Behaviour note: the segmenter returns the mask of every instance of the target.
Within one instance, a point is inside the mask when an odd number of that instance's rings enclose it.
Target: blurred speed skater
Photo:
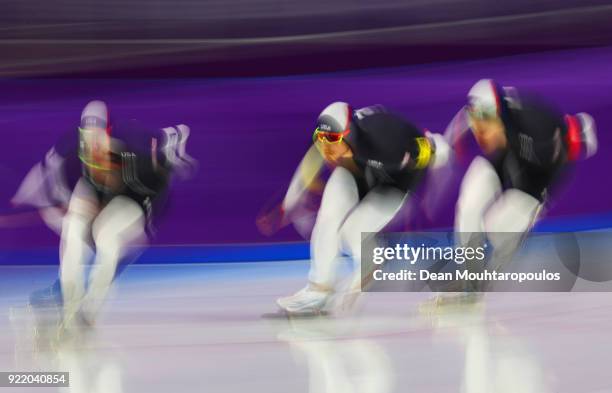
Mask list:
[[[301,196],[316,180],[318,173],[324,163],[331,167],[331,174],[324,187],[321,203],[311,237],[311,266],[306,287],[291,296],[278,299],[277,303],[281,309],[289,313],[317,313],[325,307],[334,291],[339,255],[344,252],[353,258],[355,269],[348,292],[358,292],[361,285],[360,263],[361,259],[361,237],[363,232],[379,232],[392,220],[421,179],[428,168],[445,163],[449,152],[448,146],[441,135],[421,132],[417,127],[382,106],[372,106],[353,111],[347,103],[335,102],[324,109],[319,116],[313,136],[313,144],[300,164],[291,182],[280,209],[281,214],[288,217],[298,204]]]
[[[44,213],[43,217],[49,226],[61,233],[60,254],[60,279],[63,310],[63,327],[73,327],[75,322],[93,323],[114,278],[119,262],[130,256],[132,247],[144,245],[154,232],[154,223],[165,201],[172,174],[188,175],[195,165],[195,161],[186,154],[186,144],[190,129],[184,125],[156,130],[150,130],[134,120],[123,123],[111,123],[107,106],[103,101],[91,101],[83,108],[78,132],[69,135],[50,150],[45,159],[29,172],[13,199],[13,204],[34,206],[45,212],[54,210],[54,214]],[[93,263],[87,280],[85,267],[92,259]]]
[[[467,97],[468,103],[457,115],[447,130],[446,137],[456,145],[469,128],[483,154],[473,159],[462,181],[459,198],[456,206],[455,231],[465,244],[474,233],[485,234],[498,256],[511,256],[520,243],[522,235],[531,229],[549,196],[552,188],[572,162],[594,155],[598,149],[595,122],[589,114],[564,115],[540,99],[529,95],[521,94],[513,87],[501,87],[494,80],[484,79],[477,82],[470,90]],[[513,238],[506,233],[517,233]]]

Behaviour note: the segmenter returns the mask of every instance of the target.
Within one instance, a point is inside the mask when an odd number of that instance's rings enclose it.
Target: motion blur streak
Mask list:
[[[612,7],[607,2],[567,0],[550,3],[536,3],[526,0],[504,3],[474,0],[423,2],[405,2],[386,0],[374,2],[322,1],[309,2],[266,0],[224,2],[212,1],[158,1],[153,7],[141,0],[128,3],[107,1],[102,4],[71,1],[29,1],[5,3],[0,21],[0,48],[3,54],[0,76],[73,75],[86,76],[90,75],[131,77],[181,75],[202,76],[273,75],[399,65],[583,46],[604,45],[612,40],[612,28],[608,22],[612,16]]]

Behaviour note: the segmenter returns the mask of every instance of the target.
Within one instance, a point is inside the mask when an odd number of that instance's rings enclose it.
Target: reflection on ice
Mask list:
[[[306,367],[309,376],[308,380],[310,393],[381,393],[392,392],[394,387],[394,373],[392,363],[384,350],[373,341],[353,336],[352,322],[344,320],[336,320],[322,317],[313,319],[294,319],[289,321],[287,329],[279,333],[279,340],[285,341],[290,344],[296,365]]]
[[[72,385],[69,392],[192,392],[194,386],[217,393],[290,391],[318,393],[331,392],[385,393],[398,392],[557,392],[596,391],[607,382],[605,369],[611,348],[608,339],[610,297],[600,293],[488,293],[472,302],[423,303],[430,293],[363,293],[359,300],[359,311],[340,316],[294,319],[263,320],[260,315],[273,311],[270,301],[300,280],[305,267],[297,263],[274,262],[267,264],[234,264],[230,266],[131,266],[117,283],[117,296],[111,297],[95,329],[78,329],[59,338],[53,309],[47,314],[14,306],[8,318],[0,318],[0,329],[9,333],[0,336],[0,368],[4,370],[70,371]],[[0,298],[0,311],[15,305],[39,284],[28,280],[41,275],[42,268],[29,268],[27,275],[21,270],[2,269],[2,277],[12,277],[9,297]]]
[[[495,320],[488,320],[484,300],[467,305],[450,305],[446,307],[442,307],[426,314],[428,319],[432,325],[434,335],[449,336],[454,337],[464,353],[462,368],[461,392],[467,393],[510,392],[535,392],[543,393],[553,391],[547,384],[544,371],[537,358],[527,344],[518,337],[514,336],[504,327],[503,322]]]
[[[59,388],[58,392],[75,393],[123,393],[122,368],[115,349],[104,348],[105,343],[94,330],[83,327],[73,329],[69,332],[62,332],[59,321],[57,310],[51,309],[33,309],[28,307],[24,309],[13,308],[10,312],[10,319],[15,339],[14,356],[16,369],[24,371],[54,371],[69,372],[70,387]]]

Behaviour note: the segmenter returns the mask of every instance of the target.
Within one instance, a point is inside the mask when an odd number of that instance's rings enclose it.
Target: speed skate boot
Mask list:
[[[323,291],[314,289],[309,285],[308,285],[293,295],[277,299],[277,304],[281,309],[289,314],[297,314],[316,315],[321,314],[323,310],[330,298],[332,293],[328,291]]]

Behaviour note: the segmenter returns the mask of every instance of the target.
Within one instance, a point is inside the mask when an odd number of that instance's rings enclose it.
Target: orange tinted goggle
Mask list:
[[[82,163],[86,166],[100,170],[109,170],[113,169],[111,164],[107,157],[110,151],[110,139],[106,132],[100,129],[95,130],[79,128],[79,132],[80,138],[78,156]]]
[[[481,120],[491,120],[495,119],[499,117],[497,110],[497,108],[491,107],[476,107],[467,105],[467,111],[469,115],[472,119]]]
[[[313,135],[313,141],[317,141],[327,143],[338,143],[343,140],[344,136],[348,134],[348,131],[343,133],[333,132],[329,132],[316,129]]]

